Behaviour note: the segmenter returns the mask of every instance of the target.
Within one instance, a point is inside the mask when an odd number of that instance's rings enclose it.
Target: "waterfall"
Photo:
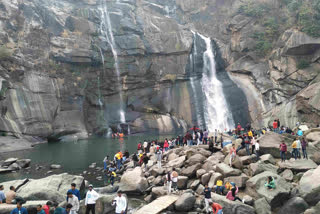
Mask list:
[[[123,100],[123,95],[121,81],[120,72],[119,68],[118,55],[114,38],[112,30],[112,27],[109,14],[107,5],[105,0],[102,0],[99,9],[101,13],[101,19],[100,30],[102,34],[106,39],[108,43],[111,48],[114,59],[114,68],[116,72],[117,77],[118,87],[120,99],[120,105],[119,112],[120,120],[121,124],[126,122],[125,113],[125,108]]]
[[[202,40],[204,40],[206,46],[206,50],[203,54],[203,63],[204,61],[202,78],[201,83],[202,81],[202,88],[204,96],[204,112],[205,122],[206,126],[210,132],[215,131],[213,130],[217,129],[221,131],[224,131],[224,129],[230,129],[234,128],[234,123],[232,115],[228,108],[228,107],[223,91],[222,84],[217,78],[216,72],[216,68],[215,55],[212,48],[211,39],[200,34],[198,34]]]
[[[195,112],[196,120],[196,124],[194,125],[197,125],[201,127],[204,125],[203,116],[203,112],[199,105],[199,103],[196,95],[198,94],[196,87],[196,83],[199,83],[195,80],[197,80],[195,76],[190,76],[190,81],[193,98],[195,102],[194,103]],[[197,49],[196,45],[194,45],[192,54],[190,56],[190,62],[192,69],[190,70],[194,71],[194,66],[195,60],[197,56]],[[195,40],[196,33],[192,31],[194,40]]]

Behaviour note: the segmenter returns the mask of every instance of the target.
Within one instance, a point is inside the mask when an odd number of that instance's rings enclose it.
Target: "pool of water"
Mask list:
[[[158,136],[148,135],[142,136],[131,136],[120,139],[98,138],[91,138],[87,140],[82,140],[75,142],[62,142],[42,144],[38,145],[32,149],[28,150],[6,153],[0,153],[0,160],[12,157],[21,158],[26,158],[31,159],[31,168],[27,170],[25,169],[12,173],[0,174],[0,182],[19,179],[30,178],[39,178],[48,176],[47,172],[50,171],[49,166],[52,164],[60,164],[63,169],[55,170],[51,170],[55,173],[60,173],[65,172],[78,175],[83,173],[83,171],[88,170],[88,166],[92,163],[97,163],[97,166],[103,167],[103,160],[106,155],[109,155],[113,159],[114,154],[120,150],[123,151],[128,150],[130,154],[134,153],[137,149],[137,145],[140,141],[157,139],[162,141],[166,138],[176,137],[176,135]],[[96,177],[101,176],[103,173],[93,172],[90,176],[85,176],[86,179],[93,183],[100,184],[96,179]],[[37,165],[43,166],[41,170],[36,170]]]

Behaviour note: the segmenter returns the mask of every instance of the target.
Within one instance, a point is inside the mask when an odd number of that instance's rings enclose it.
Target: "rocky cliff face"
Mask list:
[[[161,133],[168,133],[183,129],[196,122],[194,114],[197,101],[193,98],[190,86],[190,76],[201,78],[201,72],[190,75],[190,55],[193,51],[194,39],[191,29],[217,41],[225,67],[231,78],[237,85],[223,88],[227,98],[233,100],[231,95],[238,91],[246,96],[235,103],[228,102],[236,116],[235,121],[245,122],[244,116],[248,107],[251,121],[258,126],[267,124],[273,117],[278,117],[287,125],[292,125],[298,120],[317,124],[320,109],[319,96],[319,58],[320,40],[309,36],[293,26],[281,27],[270,41],[271,47],[262,55],[259,46],[261,38],[256,32],[267,32],[265,24],[261,21],[268,13],[259,17],[251,16],[244,8],[246,1],[198,0],[58,0],[49,1],[41,0],[16,1],[2,0],[0,4],[0,76],[1,102],[0,130],[18,135],[40,136],[45,138],[75,135],[79,138],[85,138],[89,133],[106,134],[110,128],[115,129],[122,123],[119,109],[124,111],[126,123],[130,125],[132,134],[151,130]],[[282,11],[286,11],[288,7],[279,1],[259,1],[254,2]],[[229,78],[221,65],[220,77]]]

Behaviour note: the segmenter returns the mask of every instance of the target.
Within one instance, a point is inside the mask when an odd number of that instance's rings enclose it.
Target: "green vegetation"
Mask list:
[[[8,48],[3,45],[4,46],[0,46],[0,60],[5,60],[11,57],[12,53],[8,50]]]
[[[299,60],[299,61],[296,67],[297,67],[297,69],[301,70],[309,67],[310,66],[310,62],[307,61],[307,60],[301,59],[303,60]]]
[[[252,17],[262,17],[262,16],[270,11],[270,7],[266,4],[261,3],[257,3],[253,0],[249,0],[245,2],[239,7],[239,11],[238,12],[246,15]]]
[[[253,36],[252,36],[257,42],[255,47],[257,52],[261,55],[266,56],[272,49],[272,44],[266,33],[255,32]]]

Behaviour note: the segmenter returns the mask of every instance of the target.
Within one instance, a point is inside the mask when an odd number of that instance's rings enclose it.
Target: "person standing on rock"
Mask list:
[[[146,172],[148,168],[148,164],[149,158],[146,153],[145,153],[143,157],[143,162],[145,166],[145,170]]]
[[[292,151],[291,156],[295,158],[296,161],[297,157],[297,140],[296,140],[292,143],[291,148],[292,146]]]
[[[71,189],[68,190],[67,193],[68,194],[68,192],[70,192],[77,197],[78,201],[82,200],[81,199],[80,192],[77,188],[76,190],[76,184],[74,183],[71,184]],[[68,201],[68,195],[67,194],[67,198],[66,200]]]
[[[308,142],[304,139],[306,138],[302,138],[301,143],[302,150],[303,156],[304,159],[308,159],[307,150]]]
[[[168,173],[166,175],[166,182],[168,194],[172,194],[171,193],[172,180],[170,171],[168,171]]]
[[[232,167],[232,163],[236,157],[237,151],[235,148],[235,144],[232,144],[232,146],[229,153],[230,155],[229,163],[230,167]]]
[[[94,189],[93,191],[93,186],[91,185],[89,185],[89,189],[87,193],[86,194],[85,202],[86,210],[86,214],[89,214],[91,210],[91,213],[94,214],[95,214],[95,207],[96,201],[99,197],[99,195]]]
[[[274,120],[273,123],[273,131],[276,132],[277,132],[278,124],[276,120]]]
[[[146,139],[143,144],[144,152],[144,153],[148,153],[147,152],[148,143]]]
[[[283,140],[280,145],[280,150],[281,162],[285,162],[286,158],[287,146]]]
[[[210,202],[210,206],[212,207],[213,214],[223,214],[222,208],[223,210],[223,208],[220,204],[216,203]]]
[[[206,213],[210,213],[210,208],[209,204],[212,203],[211,194],[211,190],[212,192],[211,188],[208,187],[208,184],[206,184],[204,190],[205,203],[205,207]]]
[[[301,158],[301,151],[300,153],[301,149],[301,146],[302,148],[301,143],[301,142],[299,138],[297,138],[296,142],[297,140],[297,156],[300,160]]]
[[[209,134],[207,130],[205,129],[204,128],[203,137],[203,143],[206,144],[208,143],[208,134]]]
[[[260,142],[258,139],[255,145],[255,149],[256,159],[258,161],[260,157]]]
[[[244,139],[245,143],[245,146],[248,157],[249,156],[251,155],[250,152],[250,140],[248,136],[246,134],[245,136],[245,141]]]
[[[161,164],[162,158],[162,152],[159,145],[157,145],[156,150],[157,165],[159,169],[163,166]]]
[[[218,131],[219,130],[215,129],[214,134],[214,143],[217,145]]]
[[[177,191],[177,187],[178,177],[178,173],[177,173],[175,168],[173,168],[173,170],[171,174],[172,180],[172,187],[174,191]]]
[[[240,135],[238,139],[239,139],[243,140],[241,141],[241,145],[238,147],[236,151],[237,153],[241,150],[246,148],[245,145],[245,140],[244,136],[242,136]]]
[[[123,195],[122,197],[122,192],[120,191],[118,191],[117,196],[113,201],[112,203],[113,207],[114,205],[116,206],[115,213],[118,214],[124,214],[126,213],[127,205],[127,201],[125,197]]]
[[[256,136],[255,136],[253,137],[252,137],[250,142],[251,146],[251,151],[252,149],[251,153],[254,154],[255,152],[256,138],[255,140]]]
[[[109,158],[108,154],[104,159],[103,161],[104,165],[104,170],[108,169],[107,168],[108,163],[109,159]]]
[[[167,139],[165,139],[163,146],[165,152],[168,151],[169,148],[169,144]]]
[[[185,136],[185,138],[187,142],[187,146],[191,146],[192,144],[192,137],[190,133],[188,131]]]
[[[236,131],[237,129],[237,134],[240,135],[241,135],[242,125],[241,127],[240,123],[238,123],[237,127]]]
[[[72,206],[72,210],[71,208],[70,214],[77,214],[79,210],[79,201],[77,197],[78,196],[75,196],[70,190],[67,194],[68,198],[68,204],[71,204]]]
[[[136,153],[134,153],[132,157],[132,159],[134,167],[136,167],[137,164],[139,160],[138,161],[138,157]]]
[[[4,190],[4,186],[2,185],[0,185],[0,204],[5,203],[6,203],[6,197],[3,190]]]

